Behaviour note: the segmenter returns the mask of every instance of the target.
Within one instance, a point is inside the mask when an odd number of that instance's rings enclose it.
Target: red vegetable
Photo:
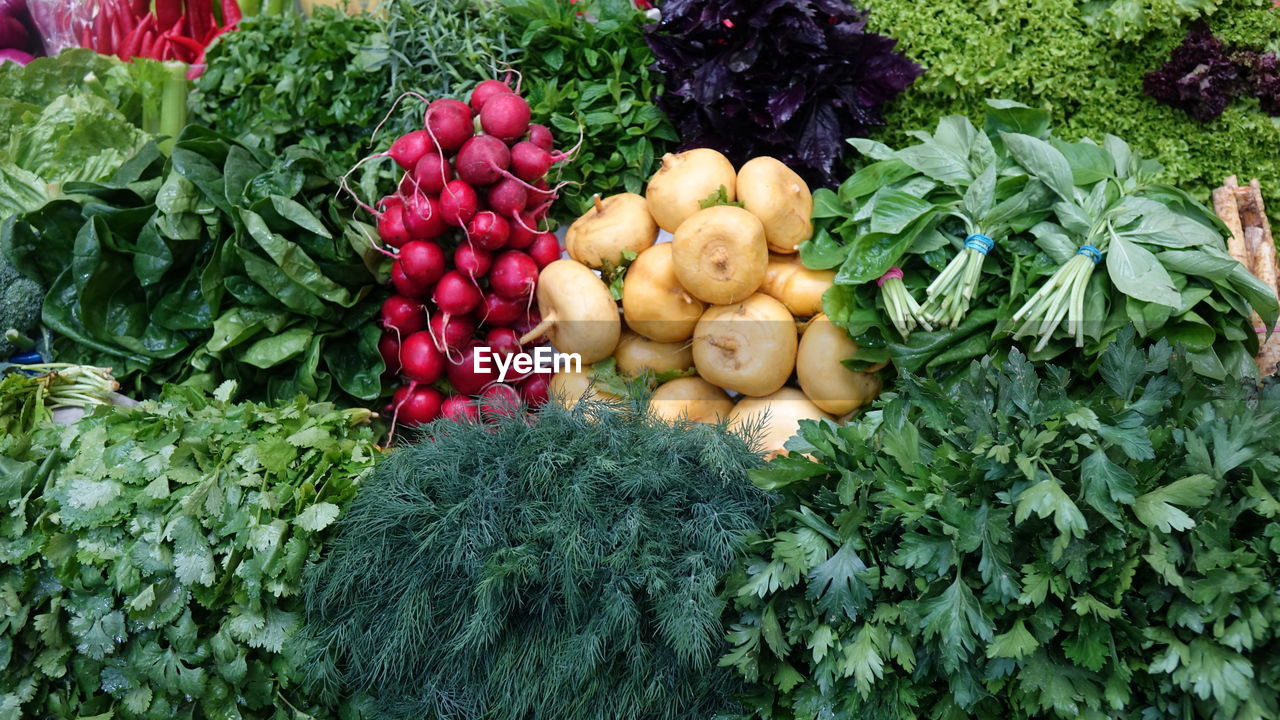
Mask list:
[[[520,137],[528,131],[531,112],[528,104],[524,99],[513,93],[500,93],[488,98],[480,112],[481,126],[486,133],[508,142]]]
[[[527,254],[514,250],[507,250],[497,257],[490,271],[489,278],[492,289],[498,295],[511,300],[519,300],[529,297],[536,286],[538,271],[535,261]]]
[[[470,106],[471,110],[477,113],[481,112],[484,103],[491,97],[497,94],[506,93],[513,93],[512,88],[504,82],[497,80],[485,80],[480,83],[474,88],[470,97]]]
[[[400,356],[402,364],[402,374],[412,382],[427,384],[434,383],[444,375],[445,365],[445,358],[437,348],[429,332],[421,331],[409,336],[402,341]]]

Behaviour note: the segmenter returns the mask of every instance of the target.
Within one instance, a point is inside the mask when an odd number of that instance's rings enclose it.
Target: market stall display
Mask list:
[[[1280,716],[1280,426],[1280,267],[1274,238],[1280,13],[1268,0],[1067,0],[934,4],[903,0],[379,0],[0,0],[0,717],[39,720],[820,720],[947,718],[1270,718]]]

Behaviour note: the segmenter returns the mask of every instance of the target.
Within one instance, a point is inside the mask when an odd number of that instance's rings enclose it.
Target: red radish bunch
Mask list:
[[[548,376],[508,377],[500,384],[494,362],[492,373],[477,372],[472,362],[479,348],[501,356],[521,351],[518,339],[523,329],[538,322],[533,300],[539,270],[561,256],[557,238],[548,231],[547,214],[557,194],[547,180],[547,172],[570,155],[554,150],[550,129],[530,122],[529,104],[506,82],[488,79],[476,85],[467,102],[442,98],[428,104],[422,128],[396,138],[387,151],[365,158],[391,158],[403,173],[394,192],[371,205],[356,201],[375,217],[381,252],[392,257],[391,282],[395,292],[383,305],[379,323],[385,332],[378,346],[390,373],[403,379],[387,409],[399,424],[417,426],[441,416],[459,421],[482,421],[521,403],[535,407],[545,401]]]

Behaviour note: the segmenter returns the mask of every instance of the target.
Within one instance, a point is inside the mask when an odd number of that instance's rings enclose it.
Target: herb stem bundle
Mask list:
[[[982,267],[987,254],[994,245],[994,240],[983,234],[975,233],[966,238],[965,247],[953,259],[926,290],[927,297],[917,316],[921,324],[927,328],[935,326],[957,327],[966,314],[981,276]]]
[[[905,287],[902,270],[896,266],[891,268],[878,279],[877,283],[881,290],[886,312],[895,327],[901,335],[904,341],[908,339],[910,332],[920,324],[927,330],[932,330],[929,324],[918,320],[922,315],[919,304]]]
[[[1091,245],[1085,245],[1069,260],[1060,267],[1050,278],[1013,316],[1013,322],[1026,320],[1014,333],[1014,337],[1032,335],[1040,337],[1033,351],[1043,350],[1059,325],[1066,319],[1068,332],[1074,339],[1077,347],[1084,347],[1084,294],[1095,267],[1101,258],[1101,251]]]

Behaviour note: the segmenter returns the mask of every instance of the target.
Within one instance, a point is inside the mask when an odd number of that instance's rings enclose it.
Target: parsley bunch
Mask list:
[[[381,717],[522,720],[527,718],[683,720],[707,717],[732,705],[733,674],[715,666],[723,647],[721,579],[764,517],[767,496],[747,482],[746,471],[761,464],[742,439],[719,427],[687,422],[676,428],[634,412],[581,402],[571,411],[549,402],[531,421],[516,415],[490,425],[439,421],[425,429],[432,438],[401,450],[379,466],[344,517],[336,543],[307,577],[307,633],[314,651],[306,666],[331,692],[367,691],[379,700]]]
[[[171,385],[158,400],[127,408],[100,408],[68,428],[39,422],[0,438],[0,692],[0,717],[112,717],[125,719],[306,717],[285,710],[316,714],[319,709],[297,690],[292,662],[281,650],[298,622],[303,565],[317,557],[327,530],[348,502],[378,455],[367,412],[300,400],[275,407],[229,403],[230,383],[213,396]]]
[[[800,451],[753,474],[757,484],[783,494],[763,542],[731,584],[739,608],[726,661],[762,687],[754,702],[764,717],[893,719],[915,717],[1027,718],[1262,717],[1276,714],[1280,678],[1280,386],[1211,385],[1163,341],[1143,352],[1129,330],[1100,358],[1100,382],[1078,396],[1067,395],[1068,372],[1050,365],[1038,370],[1016,350],[1002,367],[988,358],[972,365],[964,382],[949,392],[935,382],[906,375],[877,410],[846,426],[805,421]]]
[[[645,17],[629,0],[585,0],[573,4],[562,0],[509,0],[504,4],[514,36],[523,50],[516,67],[523,75],[523,91],[531,106],[534,121],[548,125],[556,135],[559,145],[567,147],[583,140],[571,159],[558,166],[561,180],[573,183],[563,190],[556,209],[572,219],[589,209],[593,192],[605,195],[623,192],[641,193],[662,155],[675,144],[676,132],[653,100],[661,82],[649,66],[654,62],[643,32]]]

